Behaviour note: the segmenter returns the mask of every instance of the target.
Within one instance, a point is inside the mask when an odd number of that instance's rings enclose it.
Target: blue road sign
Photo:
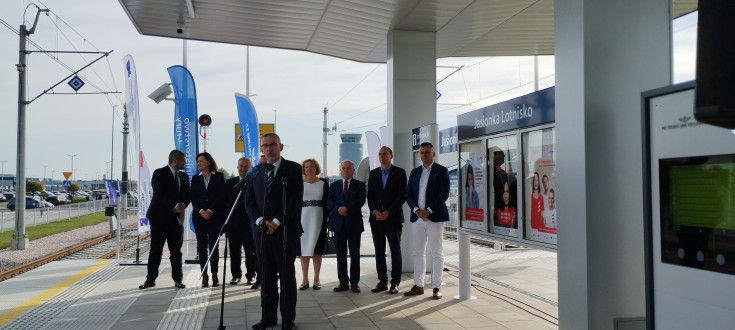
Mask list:
[[[75,75],[68,83],[70,87],[76,91],[78,91],[85,83],[82,81],[83,80],[76,75]]]
[[[63,187],[68,187],[66,188],[70,187],[71,183],[71,181],[70,180],[66,180],[64,181],[63,182]]]

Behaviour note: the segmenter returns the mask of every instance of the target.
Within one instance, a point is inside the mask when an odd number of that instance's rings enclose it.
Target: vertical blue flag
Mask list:
[[[186,164],[184,170],[190,178],[189,183],[193,176],[197,174],[196,161],[196,156],[198,153],[198,121],[195,84],[192,76],[188,69],[179,65],[168,67],[175,99],[174,133],[175,148],[185,153],[186,159]],[[190,229],[194,231],[192,218],[190,216]]]
[[[253,105],[247,97],[239,93],[235,93],[236,102],[238,113],[240,128],[243,141],[243,149],[244,157],[250,158],[253,164],[257,164],[259,156],[258,154],[259,146],[259,131],[257,115]]]
[[[196,91],[194,81],[190,72],[183,66],[176,65],[168,68],[169,73],[175,98],[174,133],[175,148],[185,153],[186,157],[186,163],[184,171],[191,177],[197,174],[196,163],[195,157],[198,153],[198,125],[197,112]]]

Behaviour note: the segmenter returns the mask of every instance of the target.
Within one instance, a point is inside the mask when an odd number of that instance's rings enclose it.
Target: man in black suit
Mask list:
[[[182,258],[181,248],[183,243],[183,233],[184,211],[189,203],[189,178],[187,174],[181,171],[186,163],[185,155],[182,151],[174,149],[170,153],[168,159],[168,165],[155,170],[152,176],[151,183],[153,194],[146,216],[149,220],[151,229],[151,243],[148,261],[146,281],[138,288],[143,289],[155,286],[155,281],[159,274],[158,270],[161,260],[164,243],[168,242],[168,247],[170,254],[170,261],[172,269],[172,277],[177,288],[186,288],[183,283]]]
[[[404,293],[405,296],[416,296],[424,293],[424,280],[427,265],[425,257],[427,242],[432,259],[432,268],[431,283],[433,290],[433,298],[438,299],[442,298],[441,288],[443,267],[443,253],[442,246],[444,222],[449,221],[449,214],[445,203],[449,195],[449,177],[447,168],[434,162],[435,153],[432,143],[425,142],[420,145],[419,153],[422,164],[410,172],[406,193],[406,201],[411,210],[411,233],[413,241],[414,275],[414,285],[409,291]]]
[[[239,176],[231,178],[226,181],[226,189],[228,196],[227,212],[233,209],[231,217],[225,229],[225,233],[229,239],[229,247],[231,251],[231,273],[233,277],[229,284],[239,284],[242,278],[241,257],[241,246],[245,254],[245,263],[246,271],[245,275],[248,285],[252,284],[252,281],[256,274],[256,270],[259,269],[255,251],[250,220],[245,211],[244,203],[242,202],[244,193],[241,195],[239,200],[235,200],[240,190],[233,189],[241,180],[246,179],[248,171],[252,169],[252,162],[248,157],[243,157],[238,160],[237,169]]]
[[[365,204],[366,192],[364,183],[352,178],[355,170],[353,162],[344,159],[340,167],[340,173],[342,180],[335,182],[330,186],[327,202],[327,209],[331,210],[330,229],[335,233],[337,256],[337,266],[339,285],[332,290],[338,292],[350,290],[355,293],[359,293],[360,265],[360,243],[361,235],[364,230],[363,219],[361,208]],[[350,256],[350,271],[348,276],[347,269],[347,251],[348,247]]]
[[[389,294],[398,294],[402,268],[402,259],[400,241],[404,219],[402,207],[405,202],[405,196],[407,177],[404,169],[391,164],[393,157],[392,150],[384,145],[378,152],[378,158],[381,166],[371,171],[368,180],[367,202],[371,213],[369,219],[375,250],[376,266],[379,282],[372,292],[379,292],[388,290],[387,284],[388,280],[386,258],[386,238],[390,247],[391,261],[391,277]]]
[[[246,211],[254,223],[263,228],[262,253],[262,320],[253,325],[252,329],[264,329],[277,324],[277,311],[279,304],[277,281],[280,277],[280,289],[282,329],[294,329],[297,285],[295,275],[294,260],[299,253],[301,229],[300,216],[303,193],[302,167],[297,163],[283,159],[280,154],[284,147],[276,133],[266,133],[261,138],[261,152],[265,155],[266,163],[260,164],[259,169],[246,189],[245,200]],[[284,193],[286,201],[284,206]]]

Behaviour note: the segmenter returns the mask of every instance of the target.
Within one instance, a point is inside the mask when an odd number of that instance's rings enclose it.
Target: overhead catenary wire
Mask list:
[[[28,38],[27,41],[32,46],[39,52],[45,55],[70,72],[77,71],[59,59],[58,56],[53,56],[54,53],[47,50],[32,39]],[[122,116],[119,111],[114,107],[115,103],[110,97],[110,93],[106,93],[104,88],[99,87],[94,81],[85,81],[87,84],[105,96],[108,102],[113,108],[115,115],[119,120],[123,120]],[[0,25],[4,26],[16,35],[20,35],[20,31],[16,29],[4,19],[0,18]],[[117,89],[108,59],[108,65],[115,90]],[[60,20],[76,33],[80,34],[70,26],[64,20],[59,17]],[[97,75],[104,85],[104,79],[98,74]],[[118,103],[122,103],[122,101],[117,94]],[[90,44],[93,48],[97,49],[95,46]],[[88,63],[88,62],[83,56],[82,58]],[[25,7],[27,9],[31,4]],[[108,87],[106,83],[104,87]],[[57,17],[59,15],[53,14]],[[25,11],[24,16],[25,18]]]

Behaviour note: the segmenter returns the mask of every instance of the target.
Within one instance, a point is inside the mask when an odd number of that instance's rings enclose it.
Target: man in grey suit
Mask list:
[[[151,185],[153,189],[153,196],[146,215],[150,222],[151,232],[151,243],[147,268],[147,276],[145,282],[139,286],[139,290],[155,286],[155,281],[159,273],[158,269],[161,262],[163,247],[167,240],[170,253],[170,261],[172,269],[172,276],[176,288],[186,288],[183,283],[182,260],[181,248],[183,243],[183,231],[184,211],[190,202],[189,195],[189,179],[187,174],[181,171],[186,163],[185,155],[182,151],[174,149],[170,152],[167,165],[154,171],[151,181]]]

